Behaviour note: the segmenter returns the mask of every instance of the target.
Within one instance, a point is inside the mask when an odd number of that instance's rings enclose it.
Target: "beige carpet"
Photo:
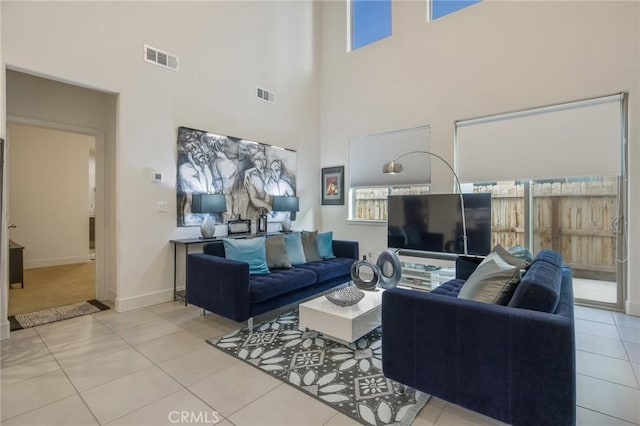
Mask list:
[[[24,269],[24,288],[20,288],[19,284],[10,285],[8,309],[8,315],[13,315],[38,311],[45,309],[62,306],[85,301],[95,299],[95,261],[85,263],[65,265],[41,268]]]

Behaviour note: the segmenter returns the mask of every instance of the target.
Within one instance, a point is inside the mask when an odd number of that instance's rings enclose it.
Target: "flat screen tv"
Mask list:
[[[460,254],[464,253],[462,220],[459,194],[429,194],[425,195],[397,195],[388,197],[388,247],[409,250],[444,253]],[[491,193],[471,193],[464,195],[468,255],[487,255],[491,249]]]

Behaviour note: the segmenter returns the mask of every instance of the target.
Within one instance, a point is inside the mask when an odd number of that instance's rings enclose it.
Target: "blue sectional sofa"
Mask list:
[[[239,322],[249,320],[251,327],[253,317],[304,299],[350,281],[350,268],[359,255],[359,244],[355,241],[333,240],[332,247],[335,258],[298,265],[288,269],[273,269],[268,274],[250,275],[248,263],[226,259],[223,241],[216,241],[203,246],[203,253],[189,254],[187,261],[187,302],[225,317]]]
[[[559,253],[542,249],[527,270],[507,305],[483,303],[456,297],[474,265],[470,267],[468,260],[458,259],[456,267],[458,276],[430,293],[400,288],[384,291],[382,304],[383,371],[387,377],[440,398],[513,425],[575,425],[576,384],[573,297],[571,269],[563,265]]]

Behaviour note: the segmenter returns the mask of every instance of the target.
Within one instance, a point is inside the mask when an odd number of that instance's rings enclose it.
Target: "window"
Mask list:
[[[428,20],[431,21],[460,10],[476,3],[480,3],[480,0],[427,0],[428,8]]]
[[[348,4],[350,11],[350,50],[354,50],[382,39],[391,36],[391,0],[351,0]]]
[[[425,126],[418,127],[360,137],[351,140],[349,144],[349,172],[350,220],[371,220],[386,221],[387,215],[387,195],[392,194],[419,194],[428,192],[431,179],[430,165],[431,161],[431,156],[420,151],[429,151],[430,143],[430,126]],[[384,164],[399,158],[404,167],[404,172],[399,174],[383,174],[382,169]],[[402,155],[412,152],[416,153],[406,156]]]
[[[387,220],[387,199],[388,195],[427,194],[430,190],[429,185],[418,185],[414,186],[386,187],[370,187],[352,188],[350,191],[351,206],[349,220],[378,221],[383,222]]]
[[[492,196],[492,241],[507,248],[520,244],[535,253],[545,248],[561,252],[564,262],[572,267],[574,279],[574,294],[577,300],[592,304],[622,306],[622,300],[627,239],[624,223],[626,153],[623,142],[626,134],[625,95],[619,94],[610,96],[456,122],[456,165],[462,182],[474,182],[474,192],[490,192]],[[490,184],[480,184],[488,181],[499,182]]]

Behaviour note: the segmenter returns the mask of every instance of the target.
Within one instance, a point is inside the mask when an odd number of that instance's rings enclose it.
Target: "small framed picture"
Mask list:
[[[321,188],[322,192],[322,205],[344,205],[344,166],[322,168],[322,184]]]

